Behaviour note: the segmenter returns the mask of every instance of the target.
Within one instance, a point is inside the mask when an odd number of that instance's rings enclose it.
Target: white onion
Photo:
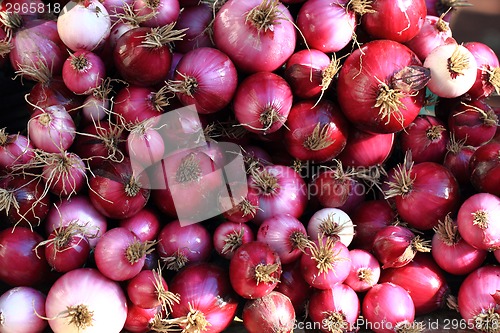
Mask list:
[[[309,237],[313,240],[317,240],[319,235],[323,234],[327,236],[332,236],[336,235],[345,246],[349,246],[353,239],[354,235],[354,225],[349,215],[342,210],[337,208],[324,208],[319,210],[311,217],[307,226],[307,232]]]
[[[477,73],[477,63],[471,52],[462,45],[454,44],[446,44],[435,48],[427,57],[424,62],[423,66],[429,68],[431,73],[431,77],[427,86],[432,93],[444,98],[454,98],[462,95],[469,91],[475,82]]]
[[[103,276],[98,270],[91,268],[81,268],[69,272],[60,277],[49,290],[46,301],[46,315],[49,319],[49,324],[54,333],[119,333],[124,326],[127,315],[127,302],[125,294],[119,284]]]
[[[40,317],[45,316],[45,295],[41,292],[30,287],[21,286],[13,288],[5,292],[0,298],[0,333],[38,333],[43,332],[48,323]]]
[[[57,28],[60,38],[67,47],[74,51],[81,49],[91,51],[103,45],[110,33],[111,25],[110,17],[105,7],[97,0],[88,0],[88,7],[84,5],[87,1],[83,2],[69,1],[64,7],[60,13],[57,22]]]

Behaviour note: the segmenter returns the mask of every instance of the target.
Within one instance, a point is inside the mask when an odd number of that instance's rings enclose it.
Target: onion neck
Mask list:
[[[142,46],[152,48],[160,48],[169,44],[175,41],[180,41],[185,36],[184,32],[188,29],[174,30],[176,22],[174,22],[167,25],[159,27],[151,28],[150,32],[149,32],[144,36],[144,40],[142,42]]]
[[[461,75],[464,75],[465,71],[470,68],[470,63],[469,56],[461,50],[460,45],[457,45],[454,52],[451,56],[447,61],[447,65],[449,73],[452,79],[454,79]]]
[[[147,8],[154,10],[157,10],[160,4],[160,0],[146,0],[145,3]]]
[[[51,121],[51,117],[48,113],[44,113],[39,116],[38,121],[42,126],[48,126]]]
[[[448,246],[453,246],[457,244],[461,239],[460,235],[458,231],[458,226],[454,223],[449,214],[448,214],[443,221],[439,221],[436,227],[434,227],[434,231],[443,242]]]
[[[322,219],[320,224],[319,227],[319,231],[322,236],[333,237],[337,239],[340,239],[340,235],[347,235],[343,233],[342,233],[347,225],[350,221],[345,221],[342,223],[336,222],[335,219],[334,213],[330,213],[326,218]]]
[[[418,252],[427,252],[427,253],[431,251],[430,242],[430,241],[422,239],[421,237],[417,235],[410,242],[410,243],[401,256],[394,260],[398,263],[403,263],[411,261],[415,256]],[[387,267],[382,267],[385,268]]]
[[[125,186],[125,194],[129,197],[134,197],[139,194],[139,193],[141,189],[141,184],[138,179],[134,176],[130,176],[129,180]]]
[[[73,69],[79,72],[82,72],[87,70],[90,69],[91,65],[87,58],[86,58],[85,54],[81,54],[80,56],[74,56],[72,53],[71,58],[72,58],[70,63]]]
[[[427,138],[431,141],[436,141],[442,138],[442,133],[446,130],[444,126],[440,125],[436,125],[431,127],[426,131],[426,134]]]
[[[81,304],[79,305],[67,307],[67,312],[65,317],[70,319],[69,324],[76,326],[80,330],[84,330],[89,327],[93,325],[93,318],[94,312],[89,310],[86,305]]]
[[[499,94],[500,96],[500,67],[497,67],[492,70],[487,70],[488,77],[488,81],[494,88],[498,96]]]
[[[163,113],[163,108],[170,105],[170,104],[169,100],[176,96],[173,94],[169,96],[166,94],[171,91],[169,86],[165,84],[162,88],[155,92],[151,93],[150,98],[151,103],[152,103],[156,111],[160,112],[158,113]]]
[[[270,284],[279,282],[279,279],[278,279],[272,275],[276,275],[280,268],[280,266],[278,263],[270,264],[261,264],[263,263],[259,264],[255,267],[255,273],[254,277],[256,281],[257,285],[261,283],[270,283]]]
[[[180,300],[180,294],[175,294],[165,289],[163,282],[161,267],[157,270],[153,270],[154,279],[153,283],[157,294],[158,301],[160,302],[162,310],[167,313],[171,313],[173,304],[179,304]]]
[[[341,333],[351,331],[347,328],[350,326],[346,319],[346,316],[340,312],[335,312],[329,311],[324,313],[323,312],[324,318],[322,322],[322,326],[329,332],[334,333]]]
[[[192,98],[194,94],[197,90],[198,86],[198,82],[196,78],[190,76],[184,75],[182,73],[176,72],[184,79],[182,80],[176,81],[172,81],[172,80],[167,83],[168,89],[170,91],[174,93],[175,93],[185,94]]]
[[[18,76],[27,77],[46,86],[52,79],[52,73],[43,59],[39,59],[31,65],[18,64],[19,69],[15,73],[14,79],[18,77]]]
[[[303,145],[305,148],[313,151],[317,151],[328,148],[330,146],[336,141],[332,140],[329,134],[330,124],[325,124],[321,125],[319,121],[313,131],[308,137],[304,140]]]
[[[252,175],[254,181],[257,188],[265,195],[273,195],[279,190],[280,186],[277,178],[266,170],[260,171],[255,171]]]
[[[238,248],[242,245],[242,241],[244,234],[244,229],[242,228],[239,230],[234,230],[230,233],[225,236],[224,241],[224,245],[221,251],[222,254],[233,253]]]
[[[283,116],[277,111],[275,106],[271,105],[266,107],[265,108],[259,117],[259,122],[261,123],[262,127],[262,131],[266,131],[270,129],[274,123],[279,122],[283,124],[284,124],[285,120]]]
[[[474,319],[475,326],[474,327],[478,332],[491,333],[498,333],[500,325],[500,314],[497,313],[495,307],[490,307],[492,308],[486,309],[481,311],[481,313],[475,316]]]
[[[455,155],[459,153],[464,147],[465,145],[466,139],[459,140],[457,141],[453,132],[450,135],[450,138],[446,148],[448,152]]]
[[[439,33],[440,32],[448,32],[450,29],[448,24],[443,18],[445,14],[443,13],[439,18],[436,23],[435,26]]]
[[[489,224],[489,221],[488,214],[486,211],[482,210],[478,210],[478,211],[472,213],[473,219],[473,225],[477,225],[480,229],[484,230],[488,228]]]
[[[169,270],[178,271],[186,265],[189,261],[189,259],[180,251],[182,250],[178,250],[171,256],[167,257],[163,257],[162,260],[166,265],[165,267]]]
[[[293,231],[290,237],[290,240],[292,244],[293,249],[298,249],[302,252],[306,251],[305,250],[309,245],[309,241],[306,235],[300,231]]]
[[[282,14],[279,8],[280,4],[280,0],[263,0],[259,5],[253,8],[246,14],[246,18],[245,22],[252,24],[256,28],[259,33],[264,33],[268,31],[273,31],[275,25],[279,24],[278,20],[282,18],[281,15]]]
[[[6,29],[6,33],[8,37],[8,38],[12,37],[13,31],[14,31],[22,27],[24,23],[22,17],[19,13],[2,11],[1,13],[0,11],[0,22]]]
[[[179,183],[188,183],[197,181],[201,178],[202,174],[200,162],[193,153],[183,158],[179,167],[176,172],[176,181]]]
[[[13,47],[12,46],[10,42],[6,39],[4,40],[0,40],[0,57],[6,57],[10,52]]]
[[[16,209],[17,212],[19,212],[20,207],[15,195],[14,191],[11,191],[7,189],[0,188],[0,211],[5,211],[5,214],[8,215],[10,211],[11,207],[12,208]]]
[[[391,121],[391,117],[395,115],[399,115],[400,121],[402,121],[401,111],[399,109],[405,107],[401,100],[405,95],[401,90],[397,89],[393,89],[389,87],[385,82],[380,81],[379,90],[376,99],[374,107],[380,108],[379,113],[382,120],[386,120],[385,124],[387,124]]]
[[[397,196],[405,196],[411,192],[415,177],[411,177],[412,168],[414,163],[411,159],[410,153],[405,156],[404,162],[396,167],[394,177],[394,181],[388,182],[389,188],[385,193],[385,197],[386,199]]]
[[[347,5],[347,8],[352,11],[361,16],[368,13],[375,13],[375,9],[374,11],[372,7],[373,0],[350,0]]]
[[[358,268],[357,275],[359,280],[369,284],[374,284],[373,278],[374,278],[372,269],[368,268],[360,268],[359,270]]]
[[[335,245],[338,240],[336,238],[328,237],[323,243],[323,236],[319,235],[317,244],[314,242],[310,242],[309,247],[311,254],[311,258],[316,261],[319,274],[327,273],[334,270],[334,263],[341,261],[350,260],[345,258],[339,258],[340,250],[336,252],[334,250]]]
[[[0,131],[0,146],[4,146],[7,142],[8,138],[8,135],[6,131],[6,128],[1,128]]]
[[[143,258],[148,254],[152,253],[154,251],[154,247],[156,244],[156,242],[146,241],[147,242],[142,242],[136,239],[132,244],[127,247],[125,255],[129,263],[132,265],[136,263]]]
[[[251,217],[255,217],[257,210],[259,207],[251,203],[247,198],[243,198],[241,202],[238,204],[239,210],[243,213],[243,217],[249,216],[250,215]]]
[[[182,326],[184,327],[181,333],[198,333],[206,331],[211,324],[206,318],[204,314],[200,311],[195,309],[190,305],[190,310],[186,317],[185,322]]]

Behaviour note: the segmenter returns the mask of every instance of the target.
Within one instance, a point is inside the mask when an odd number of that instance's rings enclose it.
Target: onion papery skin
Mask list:
[[[356,129],[355,127],[351,126],[347,143],[345,147],[342,151],[336,158],[346,167],[367,167],[381,165],[388,159],[393,150],[395,142],[395,133],[383,134],[370,133]]]
[[[288,152],[294,157],[301,160],[310,160],[320,162],[325,162],[331,160],[341,153],[346,145],[349,134],[349,127],[347,121],[338,107],[332,102],[325,100],[320,101],[316,106],[314,101],[310,100],[299,102],[293,105],[288,116],[286,124],[288,131],[285,132],[285,146]]]
[[[75,307],[81,305],[86,306],[87,310],[92,312],[92,326],[84,326],[85,332],[92,333],[102,332],[119,333],[122,329],[126,320],[127,314],[127,304],[126,297],[119,284],[105,277],[98,271],[92,268],[81,268],[66,273],[57,280],[51,287],[47,295],[46,304],[46,314],[48,318],[56,318],[52,320],[49,320],[49,324],[54,333],[77,333],[83,331],[74,323],[70,323],[70,319],[57,316],[68,311],[68,307]],[[78,290],[82,293],[74,292]],[[113,319],[108,318],[111,315]]]
[[[295,311],[291,302],[288,297],[276,291],[273,291],[264,297],[253,300],[248,300],[245,304],[242,314],[243,324],[249,333],[270,333],[279,332],[288,333],[293,332],[296,318]]]
[[[292,23],[294,21],[287,8],[281,3],[277,4],[277,9],[280,13],[271,26],[267,31],[259,31],[251,22],[246,20],[247,13],[261,4],[267,3],[267,1],[257,0],[228,0],[217,13],[213,27],[215,44],[217,48],[228,55],[239,70],[249,73],[264,71],[272,72],[285,63],[288,58],[292,55],[295,49],[296,37],[295,29]]]
[[[317,326],[319,323],[320,331],[327,333],[342,328],[342,331],[347,332],[356,331],[357,320],[360,313],[360,302],[356,293],[352,288],[345,284],[340,283],[333,286],[329,289],[321,290],[316,290],[311,296],[308,308],[308,312],[311,319]],[[330,329],[328,324],[333,325]]]
[[[148,201],[150,193],[148,176],[145,174],[135,175],[130,162],[129,158],[125,158],[121,163],[107,161],[102,164],[101,168],[94,170],[94,176],[89,181],[90,192],[89,197],[94,207],[103,215],[109,218],[121,219],[131,217],[144,208]]]
[[[495,142],[493,141],[478,148],[471,157],[469,164],[471,172],[471,182],[476,190],[480,192],[487,192],[500,197],[500,184],[499,180],[500,174],[500,142]]]
[[[393,40],[399,42],[405,42],[410,40],[416,36],[422,27],[427,13],[427,8],[424,0],[405,1],[403,0],[378,0],[371,2],[371,11],[363,15],[361,22],[363,29],[374,38]]]
[[[186,80],[194,80],[195,85],[185,91],[181,91],[176,94],[183,105],[194,105],[199,114],[209,114],[217,112],[228,106],[236,90],[238,82],[237,72],[233,63],[227,55],[216,49],[208,47],[202,47],[191,51],[185,54],[180,60],[176,67],[174,79],[179,82],[186,82]]]
[[[232,289],[227,275],[227,271],[213,264],[203,263],[198,263],[187,267],[174,276],[169,285],[171,292],[180,296],[180,303],[173,306],[172,316],[175,318],[186,316],[192,309],[200,311],[209,324],[203,332],[212,333],[216,333],[224,331],[232,321],[236,313],[238,305],[238,300]]]
[[[420,230],[429,230],[436,226],[439,220],[443,220],[448,213],[457,211],[460,201],[459,186],[457,181],[451,172],[441,165],[433,162],[423,162],[414,165],[410,172],[410,178],[414,180],[408,192],[395,197],[396,209],[401,219],[410,225]],[[415,207],[420,207],[416,211]]]
[[[337,52],[347,46],[352,39],[356,26],[356,13],[346,8],[348,1],[344,0],[334,2],[326,0],[309,0],[302,5],[297,16],[297,26],[304,36],[309,47],[327,53]]]
[[[492,194],[486,193],[476,193],[465,200],[460,207],[457,217],[457,222],[459,233],[467,243],[476,248],[482,250],[495,250],[500,248],[500,198]]]
[[[9,54],[10,61],[13,68],[17,70],[24,66],[34,66],[40,69],[40,63],[52,70],[52,75],[56,76],[61,74],[63,64],[67,57],[66,48],[57,31],[57,22],[49,20],[36,19],[34,20],[28,20],[20,29],[15,32],[12,42],[12,49]],[[25,78],[33,79],[29,75]]]
[[[424,104],[424,97],[423,89],[409,94],[402,93],[399,88],[395,90],[401,94],[397,101],[398,106],[386,108],[387,115],[384,114],[381,106],[376,106],[382,82],[385,86],[390,88],[394,73],[403,69],[408,66],[422,66],[417,56],[407,47],[399,43],[388,40],[375,40],[365,44],[359,49],[350,54],[345,61],[339,73],[337,88],[338,101],[344,114],[352,124],[361,130],[376,133],[394,133],[402,130],[414,121]]]
[[[362,314],[367,322],[368,327],[373,328],[374,333],[393,333],[395,326],[399,323],[412,323],[415,317],[415,308],[412,300],[406,289],[389,282],[378,284],[370,289],[365,296],[362,303]]]
[[[441,310],[445,307],[447,301],[447,297],[450,291],[444,273],[434,261],[430,254],[419,253],[413,261],[402,267],[398,268],[390,268],[382,271],[380,278],[380,283],[391,282],[402,287],[408,292],[414,303],[416,315],[422,315]]]
[[[460,286],[458,293],[458,305],[460,314],[464,321],[468,324],[468,328],[474,329],[475,331],[488,333],[496,330],[500,324],[498,317],[499,312],[499,307],[494,297],[500,289],[500,268],[497,266],[487,265],[479,268],[467,276]],[[489,311],[493,312],[481,322],[476,321],[480,315],[486,315]]]
[[[39,287],[46,281],[50,269],[45,258],[43,248],[35,248],[43,239],[41,235],[36,232],[24,227],[17,226],[15,229],[6,228],[0,232],[0,241],[2,245],[0,248],[0,281],[11,286],[16,286]]]
[[[152,28],[146,27],[138,27],[125,32],[117,41],[113,54],[114,63],[118,72],[124,80],[133,85],[144,87],[153,86],[160,83],[166,78],[171,66],[172,56],[170,49],[166,45],[151,47],[145,47],[143,42],[146,40],[146,35],[151,32]],[[154,68],[154,72],[150,70]]]

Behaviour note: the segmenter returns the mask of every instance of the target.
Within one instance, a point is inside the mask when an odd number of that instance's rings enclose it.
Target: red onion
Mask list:
[[[415,315],[421,315],[431,313],[443,309],[446,305],[448,295],[450,290],[445,278],[444,274],[434,261],[431,255],[421,253],[416,256],[413,261],[402,267],[398,268],[391,268],[383,270],[380,277],[380,283],[391,282],[405,289],[409,294],[413,301],[415,308]]]
[[[332,237],[337,238],[346,246],[350,245],[354,236],[354,226],[349,215],[340,209],[334,208],[324,208],[315,212],[310,219],[307,225],[307,235],[314,241],[321,237]]]
[[[249,76],[238,85],[233,102],[233,107],[236,118],[249,132],[267,134],[275,132],[283,126],[291,110],[293,100],[292,92],[287,82],[282,78],[276,74],[268,72],[260,72]]]
[[[152,241],[156,239],[162,225],[161,219],[159,215],[156,211],[149,207],[145,207],[137,213],[130,217],[125,219],[120,220],[119,226],[127,229],[134,233],[134,234],[141,242]]]
[[[490,47],[480,42],[469,42],[464,44],[464,47],[468,49],[471,52],[475,59],[477,64],[477,74],[475,83],[467,93],[473,98],[480,98],[489,97],[494,92],[500,95],[500,66],[498,57]]]
[[[49,272],[49,268],[42,249],[38,249],[37,246],[43,239],[38,233],[27,228],[17,226],[13,229],[8,228],[0,231],[0,244],[3,244],[0,248],[0,281],[11,286],[38,286],[44,283]]]
[[[107,221],[105,217],[94,208],[87,196],[83,195],[78,195],[70,198],[63,199],[50,208],[45,223],[44,221],[45,230],[47,235],[51,234],[54,230],[64,227],[68,227],[74,224],[78,225],[79,230],[84,230],[84,233],[87,237],[91,248],[94,248],[107,229]]]
[[[348,134],[348,124],[340,110],[336,105],[328,101],[324,100],[316,104],[310,100],[296,103],[291,109],[287,119],[286,124],[288,131],[285,132],[285,147],[290,154],[294,157],[301,160],[310,160],[320,162],[324,162],[329,161],[336,157],[344,148],[347,142]]]
[[[132,167],[135,172],[141,172],[148,167],[160,161],[165,155],[165,143],[158,129],[154,128],[154,119],[143,121],[133,126],[127,138],[127,151],[131,159]]]
[[[287,61],[285,71],[283,76],[289,84],[294,95],[302,99],[318,98],[322,92],[328,88],[333,78],[328,71],[331,62],[329,57],[325,53],[315,49],[311,49],[309,50],[301,50],[293,54]]]
[[[253,231],[247,224],[232,222],[224,222],[217,226],[213,234],[213,241],[214,247],[218,254],[224,258],[230,260],[233,256],[235,252],[241,245],[255,240],[255,236]]]
[[[86,172],[86,166],[80,157],[74,153],[64,152],[63,153],[43,154],[36,158],[42,160],[43,168],[41,175],[45,182],[45,186],[54,194],[60,197],[68,197],[79,193],[83,188],[87,179]]]
[[[297,218],[301,216],[305,209],[307,198],[306,186],[305,182],[301,176],[291,168],[281,165],[271,165],[263,168],[262,170],[256,171],[250,176],[250,185],[259,191],[259,209],[256,214],[254,222],[260,224],[266,219],[275,215],[284,214],[288,214]]]
[[[349,332],[356,331],[357,320],[360,313],[360,301],[355,291],[347,285],[339,283],[333,286],[329,289],[321,290],[317,290],[312,294],[309,302],[308,311],[311,320],[319,327],[321,331],[326,333],[338,331]]]
[[[427,230],[431,229],[437,225],[438,220],[442,220],[449,212],[455,212],[459,204],[459,187],[458,183],[451,172],[441,165],[433,162],[423,162],[414,165],[407,157],[402,164],[397,165],[394,181],[389,182],[389,189],[385,193],[388,198],[394,197],[397,211],[402,220],[414,227],[421,230]],[[418,210],[413,209],[418,206]]]
[[[179,303],[179,297],[171,292],[169,291],[167,283],[161,274],[161,270],[156,271],[154,270],[143,270],[130,280],[127,285],[127,295],[133,304],[142,308],[148,308],[146,309],[161,307],[164,311],[168,311],[170,312],[174,303]]]
[[[263,297],[271,292],[278,284],[282,269],[279,255],[267,244],[259,241],[254,241],[241,245],[235,252],[230,262],[229,271],[229,276],[232,287],[237,294],[246,299],[255,299]]]
[[[113,111],[121,117],[121,119],[130,124],[134,124],[161,115],[164,111],[164,107],[168,105],[168,101],[165,89],[156,90],[148,87],[141,87],[133,85],[130,85],[119,90],[114,100],[114,106]]]
[[[337,283],[341,283],[346,279],[349,274],[351,266],[351,261],[347,247],[335,238],[325,237],[327,238],[319,237],[317,241],[312,241],[300,259],[301,270],[303,278],[313,287],[319,289],[328,289]]]
[[[449,136],[445,124],[435,117],[427,115],[423,115],[417,117],[399,137],[401,148],[405,151],[411,151],[412,155],[412,159],[415,163],[428,162],[442,163],[444,157],[449,139]]]
[[[279,283],[274,290],[283,294],[289,298],[293,305],[297,315],[304,313],[306,310],[306,305],[313,290],[313,288],[306,282],[302,276],[300,268],[300,260],[282,266],[282,271]]]
[[[198,262],[205,261],[209,256],[213,247],[212,241],[209,232],[200,224],[181,225],[180,221],[176,220],[166,224],[160,231],[158,238],[157,251],[161,259],[166,265],[166,269],[178,271],[186,265]]]
[[[180,60],[176,68],[173,81],[169,81],[169,90],[175,92],[177,96],[183,105],[194,105],[200,114],[207,114],[214,113],[223,109],[230,103],[237,88],[238,80],[236,69],[227,55],[216,49],[208,47],[201,47],[188,52]]]
[[[44,190],[43,182],[31,175],[9,175],[0,179],[0,218],[4,221],[16,226],[31,227],[40,225],[45,219],[49,210],[51,202],[50,196],[47,196]]]
[[[467,243],[460,235],[456,222],[447,216],[444,221],[440,221],[437,227],[434,228],[435,234],[432,239],[432,249],[431,253],[435,261],[440,268],[449,273],[456,275],[465,275],[470,273],[481,266],[485,260],[488,252],[484,250],[477,249]]]
[[[499,175],[500,167],[500,142],[495,142],[493,141],[478,148],[471,157],[469,165],[471,173],[471,182],[479,192],[488,192],[500,197]]]
[[[252,220],[256,215],[259,208],[259,196],[260,194],[257,188],[252,187],[248,186],[248,190],[246,194],[236,206],[230,209],[223,212],[223,215],[227,220],[238,223],[244,223]],[[230,200],[240,199],[235,196],[225,197],[223,194],[219,200],[221,202],[221,207],[228,207],[227,201]]]
[[[39,245],[44,245],[45,247],[44,251],[47,262],[55,271],[64,273],[84,266],[89,257],[91,249],[88,238],[92,238],[95,234],[93,235],[76,223],[73,223],[67,226],[60,227],[50,233],[46,241],[42,241]]]
[[[70,90],[76,94],[83,94],[88,95],[95,89],[99,87],[106,76],[106,71],[105,64],[98,55],[86,50],[77,50],[67,58],[64,64],[62,72],[62,77],[65,84]]]
[[[415,235],[412,231],[405,227],[399,226],[387,226],[377,232],[374,241],[372,251],[382,265],[382,269],[391,268],[395,268],[402,267],[410,263],[418,252],[430,252],[429,241],[425,241],[420,235]]]
[[[476,79],[477,63],[471,52],[463,46],[453,43],[436,47],[426,58],[424,62],[424,67],[429,68],[431,73],[431,78],[428,84],[428,89],[438,96],[446,98],[453,98],[464,94],[472,87]]]
[[[417,116],[424,103],[424,87],[429,78],[428,71],[421,67],[421,63],[413,52],[405,46],[396,42],[387,40],[376,40],[365,44],[361,48],[356,50],[348,56],[339,73],[337,88],[339,105],[346,116],[359,130],[377,133],[394,133],[407,127]],[[399,22],[394,19],[390,19],[391,22]]]
[[[405,289],[392,283],[386,282],[387,283],[378,284],[371,288],[364,297],[362,304],[362,313],[364,320],[365,328],[374,331],[375,333],[410,332],[414,332],[415,325],[414,321],[415,313],[415,308],[412,299]]]
[[[234,0],[228,0],[216,14],[213,27],[215,43],[218,49],[227,54],[238,68],[244,72],[274,71],[283,64],[294,53],[296,41],[296,35],[293,23],[294,21],[288,10],[282,3],[265,0],[248,0],[244,1]],[[258,57],[259,61],[255,61]]]
[[[76,129],[75,124],[70,115],[64,107],[59,105],[55,105],[43,109],[39,109],[32,114],[28,123],[28,136],[35,147],[49,153],[57,153],[68,149],[73,144],[76,134]]]
[[[14,37],[11,43],[11,49],[9,56],[12,67],[16,70],[21,70],[26,67],[29,66],[39,69],[45,66],[50,69],[53,75],[60,75],[65,60],[67,56],[66,48],[61,39],[57,29],[57,24],[55,21],[38,19],[32,20],[28,20],[24,24],[14,18]],[[27,74],[25,77],[29,79],[35,78]],[[15,13],[12,17],[16,17]]]
[[[469,167],[470,160],[476,149],[475,147],[465,145],[463,140],[457,140],[453,134],[452,134],[448,143],[447,147],[447,151],[444,158],[443,165],[450,170],[457,180],[459,184],[463,186],[470,184],[471,176],[471,171]]]
[[[286,296],[276,291],[269,292],[269,294],[257,299],[246,301],[242,314],[243,323],[246,329],[250,333],[268,333],[281,332],[286,333],[293,332],[296,318],[294,309],[290,299]]]
[[[45,295],[41,292],[30,287],[20,286],[8,290],[0,296],[0,328],[3,333],[28,332],[33,333],[42,333],[47,326],[47,322],[40,317],[45,317]]]
[[[427,15],[421,29],[415,37],[405,43],[419,58],[423,63],[426,58],[436,47],[447,44],[453,41],[451,29],[448,22],[443,19],[443,18],[431,15]]]
[[[134,173],[130,160],[127,157],[121,163],[106,161],[102,163],[101,167],[93,171],[94,175],[89,181],[89,197],[92,204],[100,213],[107,217],[119,219],[131,217],[141,210],[147,203],[150,194],[148,177],[143,173],[138,175]]]
[[[110,16],[110,18],[113,24],[120,20],[118,20],[117,14],[122,14],[125,12],[125,8],[132,5],[133,1],[131,0],[103,0],[102,3],[103,5],[106,9]]]
[[[49,320],[50,327],[54,333],[77,333],[83,330],[115,333],[119,333],[123,328],[127,315],[127,305],[126,298],[119,284],[105,277],[94,268],[80,268],[64,274],[51,286],[46,298],[46,315]]]
[[[448,117],[448,128],[455,136],[457,140],[462,141],[467,145],[478,147],[490,141],[495,135],[499,122],[498,117],[490,106],[486,102],[479,100],[475,100],[467,103],[463,102],[461,104],[451,111]]]
[[[354,34],[356,26],[356,13],[349,8],[350,2],[345,0],[333,2],[322,0],[311,0],[306,2],[301,6],[297,16],[297,26],[304,36],[305,40],[309,47],[328,53],[340,51],[349,44]]]
[[[213,19],[213,10],[210,5],[203,3],[198,3],[197,5],[189,7],[183,7],[176,24],[176,28],[180,30],[187,28],[186,34],[183,39],[175,43],[175,51],[185,54],[194,49],[204,47],[213,47],[213,43],[210,37],[210,25]]]
[[[308,244],[308,239],[305,227],[298,219],[290,215],[276,215],[263,221],[258,230],[256,240],[266,243],[279,255],[282,264],[287,264],[295,261],[301,256]]]
[[[0,131],[0,169],[6,170],[10,170],[12,167],[29,163],[34,157],[33,149],[33,145],[29,141],[27,137],[21,134],[7,134],[4,127]]]
[[[149,27],[159,27],[167,25],[176,22],[179,16],[180,12],[180,5],[178,0],[161,0],[157,1],[145,0],[138,0],[133,2],[133,7],[135,12],[140,16],[146,16],[147,18],[144,22],[140,23],[144,26]]]
[[[173,280],[170,283],[170,292],[180,295],[180,303],[173,306],[172,319],[184,330],[189,324],[189,330],[210,333],[218,333],[224,331],[234,319],[238,305],[238,301],[230,287],[230,284],[225,270],[212,264],[202,263],[198,263],[187,267],[174,276]]]
[[[130,333],[146,333],[156,328],[155,325],[160,322],[158,319],[160,316],[160,312],[158,308],[141,308],[130,302],[129,302],[127,306],[127,318],[124,325],[124,330]]]
[[[349,135],[347,144],[337,158],[344,166],[359,167],[367,167],[381,165],[388,159],[393,149],[395,136],[393,133],[385,134],[380,134],[364,132],[353,127],[349,129]]]
[[[458,230],[460,234],[466,242],[477,249],[486,250],[494,250],[500,248],[500,198],[492,194],[486,193],[477,193],[466,199],[462,204],[458,212],[457,219]]]
[[[108,37],[110,33],[111,22],[110,17],[106,9],[100,1],[94,0],[88,0],[84,2],[79,2],[71,0],[67,3],[59,14],[57,22],[57,30],[61,39],[67,47],[74,51],[80,49],[92,51],[102,46]]]
[[[140,27],[132,29],[123,34],[118,40],[114,49],[113,54],[114,63],[119,74],[130,84],[146,87],[158,84],[165,80],[170,69],[172,58],[172,54],[167,43],[180,39],[183,35],[183,31],[173,30],[174,23],[160,27],[154,28],[144,27]]]
[[[378,283],[380,277],[381,271],[379,263],[375,257],[368,251],[360,249],[352,249],[349,253],[351,260],[351,269],[349,274],[344,283],[350,287],[356,292],[365,292]]]
[[[387,226],[394,224],[396,218],[396,214],[386,200],[369,200],[360,204],[354,212],[350,215],[352,222],[356,227],[356,230],[353,241],[353,246],[356,248],[371,251],[377,232]]]
[[[458,306],[460,314],[467,325],[467,329],[473,329],[478,332],[486,332],[484,333],[494,332],[500,324],[499,317],[499,308],[497,300],[494,297],[500,289],[499,279],[500,271],[500,267],[488,265],[479,268],[467,276],[460,286],[458,294]]]
[[[123,281],[131,279],[141,271],[144,265],[146,253],[154,251],[154,242],[142,242],[130,231],[122,227],[118,227],[109,230],[101,236],[100,240],[95,247],[94,254],[96,264],[99,271],[108,278],[115,281]]]

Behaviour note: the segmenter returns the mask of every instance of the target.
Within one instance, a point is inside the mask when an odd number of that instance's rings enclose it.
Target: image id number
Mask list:
[[[52,4],[52,3],[45,4],[41,2],[39,3],[15,3],[7,2],[5,5],[5,12],[10,13],[15,13],[21,15],[36,14],[51,13],[55,14],[59,14],[62,8],[60,3],[56,3]]]

